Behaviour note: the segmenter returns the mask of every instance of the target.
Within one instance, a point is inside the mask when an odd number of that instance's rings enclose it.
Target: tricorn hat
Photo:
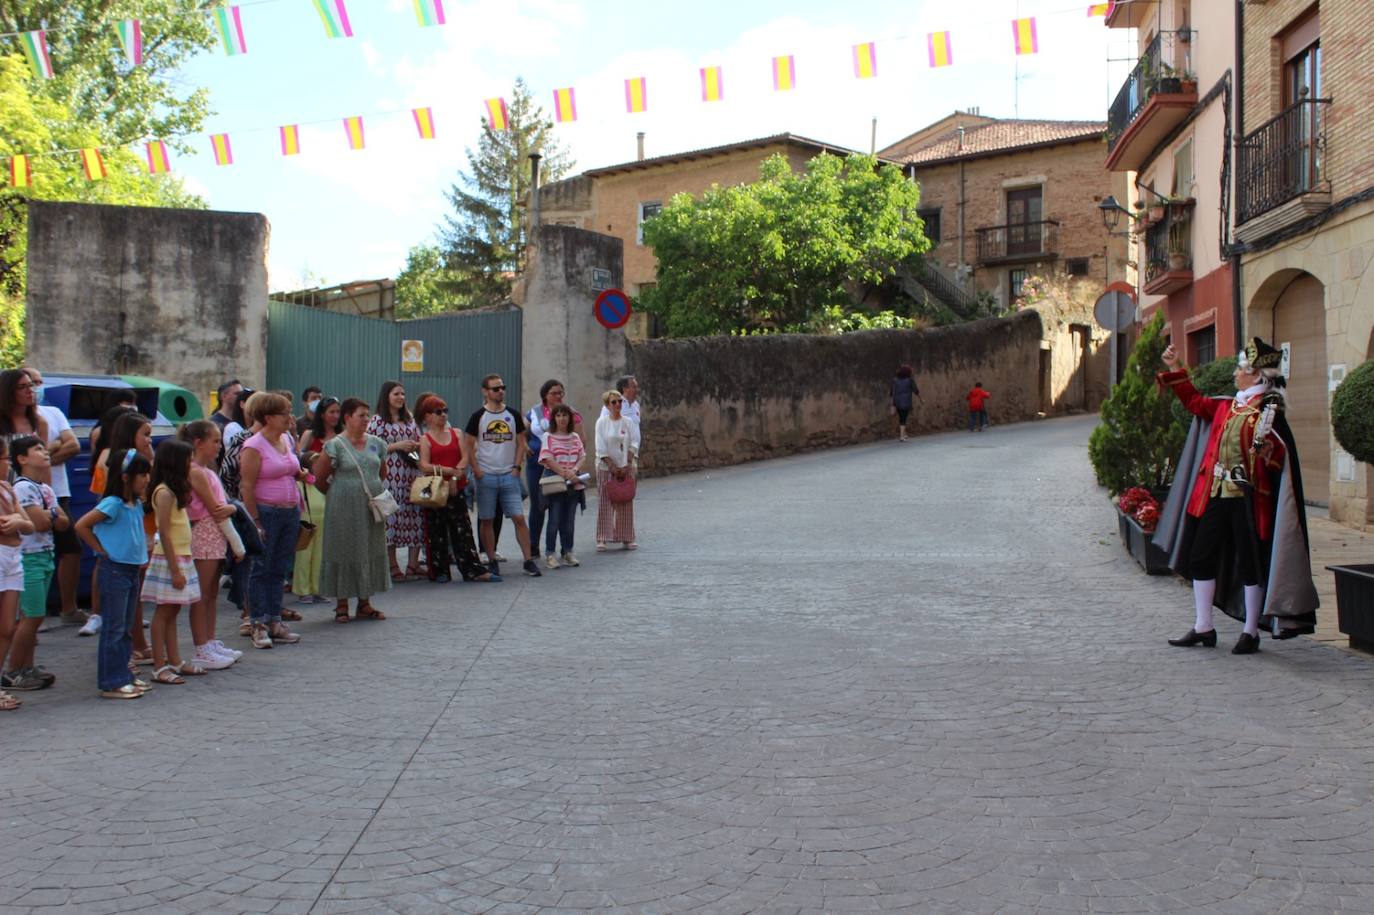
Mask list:
[[[1282,352],[1256,336],[1238,356],[1238,362],[1242,368],[1259,372],[1270,375],[1276,374],[1282,363]]]

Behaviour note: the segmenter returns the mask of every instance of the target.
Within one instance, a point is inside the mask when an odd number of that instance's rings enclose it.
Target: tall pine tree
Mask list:
[[[524,202],[530,190],[530,152],[542,152],[541,181],[557,181],[572,169],[571,153],[554,137],[552,121],[535,102],[522,78],[517,78],[508,103],[509,130],[497,131],[484,121],[476,151],[467,149],[468,165],[445,196],[453,209],[438,231],[452,297],[468,306],[502,302],[510,293],[512,276],[523,270],[525,241]]]

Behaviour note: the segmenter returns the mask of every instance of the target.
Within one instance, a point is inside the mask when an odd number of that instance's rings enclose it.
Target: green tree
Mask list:
[[[855,290],[889,281],[901,265],[930,247],[915,213],[920,191],[893,166],[879,166],[874,157],[821,155],[810,161],[803,173],[794,173],[785,157],[777,154],[763,163],[759,182],[731,187],[714,187],[698,198],[679,193],[644,228],[645,243],[653,247],[659,263],[657,285],[641,295],[641,306],[661,317],[672,336],[718,334],[759,327],[802,329],[833,321],[833,307],[852,312]]]
[[[1101,424],[1093,430],[1089,442],[1089,457],[1098,481],[1113,495],[1135,485],[1158,490],[1172,481],[1187,430],[1172,409],[1176,397],[1169,391],[1160,389],[1155,380],[1156,373],[1162,369],[1162,355],[1167,343],[1162,334],[1164,315],[1161,309],[1143,329],[1121,377],[1100,409]]]
[[[523,269],[525,246],[524,204],[530,190],[530,152],[542,152],[541,181],[555,181],[566,175],[572,167],[571,155],[554,136],[552,122],[535,102],[522,78],[516,80],[508,105],[509,130],[495,131],[484,120],[476,151],[467,148],[468,167],[445,195],[453,210],[440,226],[439,235],[445,266],[451,273],[441,284],[460,300],[476,304],[494,304],[508,297],[513,277]]]
[[[443,252],[435,245],[426,243],[411,248],[407,255],[406,265],[396,279],[396,313],[399,318],[415,318],[459,310],[470,306],[470,300],[462,298],[454,289],[458,284],[458,277],[445,266]]]

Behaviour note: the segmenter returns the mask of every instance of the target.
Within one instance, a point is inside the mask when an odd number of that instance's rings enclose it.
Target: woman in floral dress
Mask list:
[[[389,379],[381,387],[374,414],[368,424],[367,433],[383,440],[387,444],[386,468],[386,483],[401,510],[388,517],[386,523],[386,536],[391,576],[394,581],[413,579],[427,573],[419,564],[420,549],[425,539],[424,520],[421,508],[410,503],[409,497],[412,484],[418,475],[418,462],[412,455],[418,455],[420,432],[406,404],[406,393],[400,382]],[[407,569],[403,575],[397,560],[397,548],[406,548],[408,557]]]

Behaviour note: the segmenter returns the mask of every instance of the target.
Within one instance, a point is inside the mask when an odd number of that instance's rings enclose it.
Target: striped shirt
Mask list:
[[[544,437],[544,444],[539,456],[541,462],[551,457],[555,463],[571,468],[577,465],[585,453],[585,448],[580,437],[575,434],[558,434],[550,433]]]

